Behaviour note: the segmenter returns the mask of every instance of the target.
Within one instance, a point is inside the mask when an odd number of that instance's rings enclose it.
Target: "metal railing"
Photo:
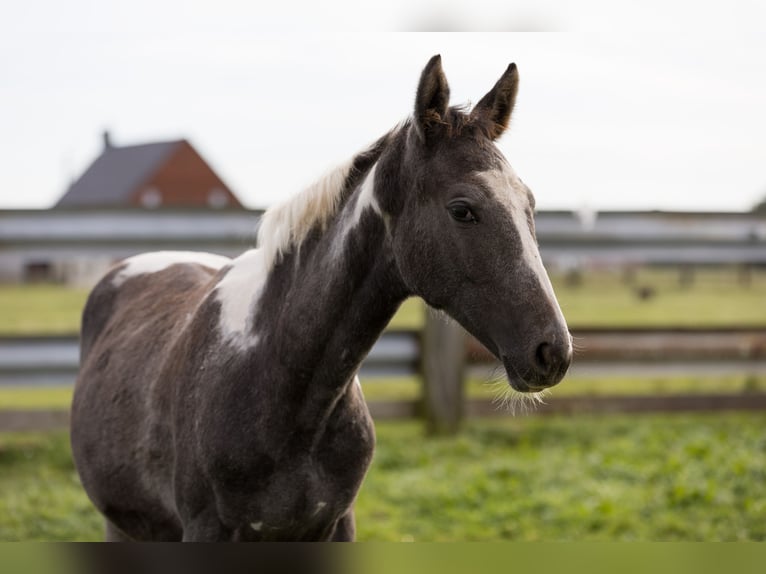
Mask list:
[[[727,372],[766,372],[766,328],[747,327],[711,328],[580,328],[572,331],[578,347],[573,373],[591,376],[595,373],[610,374],[639,365],[650,371],[672,373],[680,368],[697,370],[701,375],[706,371],[716,375]],[[76,335],[54,336],[0,336],[0,386],[71,385],[75,379],[79,363],[79,343]],[[420,376],[423,362],[421,347],[421,330],[386,330],[376,343],[362,365],[360,377],[389,377]],[[494,357],[471,337],[466,337],[466,364],[470,372],[495,365]]]

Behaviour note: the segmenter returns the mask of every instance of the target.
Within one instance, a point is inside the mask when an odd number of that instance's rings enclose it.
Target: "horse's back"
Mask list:
[[[183,301],[179,300],[179,296],[185,297],[205,286],[216,271],[231,261],[225,257],[206,253],[165,251],[140,254],[129,258],[117,264],[100,280],[90,293],[82,315],[81,336],[81,364],[87,357],[93,344],[101,335],[109,323],[117,319],[116,315],[127,312],[132,316],[145,320],[154,318],[158,307],[172,315],[172,311],[180,311]],[[125,329],[119,329],[125,338],[132,334]]]
[[[71,418],[71,439],[74,458],[84,487],[95,504],[106,516],[129,535],[136,537],[164,538],[166,533],[156,531],[156,524],[168,523],[168,533],[176,529],[169,508],[172,504],[171,484],[172,462],[166,453],[171,449],[169,421],[170,386],[160,378],[160,374],[186,324],[211,288],[217,270],[226,260],[196,260],[189,253],[179,254],[175,263],[170,252],[148,254],[127,260],[108,272],[90,293],[82,316],[80,369],[73,398]],[[140,517],[148,512],[153,514],[152,527]]]

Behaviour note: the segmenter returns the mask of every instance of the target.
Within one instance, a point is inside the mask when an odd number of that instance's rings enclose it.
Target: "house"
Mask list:
[[[212,249],[233,256],[249,247],[257,220],[188,141],[183,139],[126,146],[114,146],[107,131],[102,152],[50,210],[32,210],[0,211],[0,282],[51,281],[91,286],[114,261],[144,251],[167,249]],[[220,228],[228,225],[237,231],[231,238]]]
[[[126,146],[114,146],[109,133],[105,131],[103,151],[80,177],[69,188],[53,208],[113,208],[128,207],[154,209],[161,208],[192,208],[217,209],[228,208],[243,209],[242,204],[229,188],[186,139]]]

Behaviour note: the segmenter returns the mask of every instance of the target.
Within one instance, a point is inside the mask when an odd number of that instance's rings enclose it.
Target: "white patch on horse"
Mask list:
[[[334,216],[337,211],[343,189],[353,166],[353,157],[328,173],[318,181],[297,195],[280,204],[268,209],[262,217],[258,231],[257,242],[263,253],[268,269],[275,264],[284,252],[293,246],[300,245],[312,228],[318,224],[323,226]]]
[[[375,196],[374,185],[377,163],[370,170],[363,182],[358,193],[354,207],[353,216],[349,222],[350,227],[355,227],[361,219],[362,215],[367,209],[371,209],[380,215],[382,212]]]
[[[224,256],[202,252],[174,251],[161,251],[140,254],[126,259],[120,264],[125,265],[112,279],[112,283],[116,288],[132,277],[144,274],[159,272],[174,264],[185,263],[197,264],[214,269],[219,269],[232,261]]]
[[[224,337],[247,348],[257,343],[258,337],[251,332],[257,310],[257,303],[270,271],[279,260],[283,253],[303,242],[310,231],[317,225],[324,227],[336,214],[354,163],[353,157],[328,173],[318,181],[292,198],[267,210],[261,218],[257,235],[258,248],[247,252],[232,261],[232,267],[216,288],[217,299],[221,304],[220,327]],[[373,194],[374,166],[360,188],[352,219],[357,223],[367,206],[381,212]]]
[[[536,240],[531,230],[527,217],[532,208],[531,201],[531,194],[507,162],[503,162],[501,169],[485,171],[478,174],[492,191],[502,206],[507,206],[507,211],[512,219],[521,241],[523,257],[526,263],[539,279],[540,283],[556,310],[560,323],[565,324],[563,316],[548,275],[543,265]]]
[[[321,501],[317,503],[317,504],[314,511],[314,515],[315,515],[319,514],[322,510],[324,508],[327,506],[327,502]]]
[[[231,261],[231,267],[216,287],[214,293],[216,298],[220,303],[220,314],[219,325],[224,339],[234,342],[246,348],[253,346],[259,341],[257,335],[252,333],[252,329],[257,312],[257,304],[269,273],[270,263],[267,253],[261,249],[251,249]]]
[[[263,526],[263,522],[259,522],[254,522],[250,523],[250,527],[255,531],[257,532],[261,531],[261,530]]]
[[[352,198],[350,206],[344,209],[342,225],[339,232],[333,239],[333,243],[332,250],[337,258],[341,252],[347,237],[351,230],[358,226],[363,214],[370,209],[382,217],[382,212],[374,193],[374,184],[376,163],[370,170]]]

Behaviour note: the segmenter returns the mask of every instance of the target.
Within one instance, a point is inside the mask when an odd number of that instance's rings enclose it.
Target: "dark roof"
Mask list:
[[[140,185],[151,176],[184,140],[171,141],[121,147],[108,146],[78,180],[74,182],[56,205],[64,207],[73,206],[103,206],[125,204]]]

